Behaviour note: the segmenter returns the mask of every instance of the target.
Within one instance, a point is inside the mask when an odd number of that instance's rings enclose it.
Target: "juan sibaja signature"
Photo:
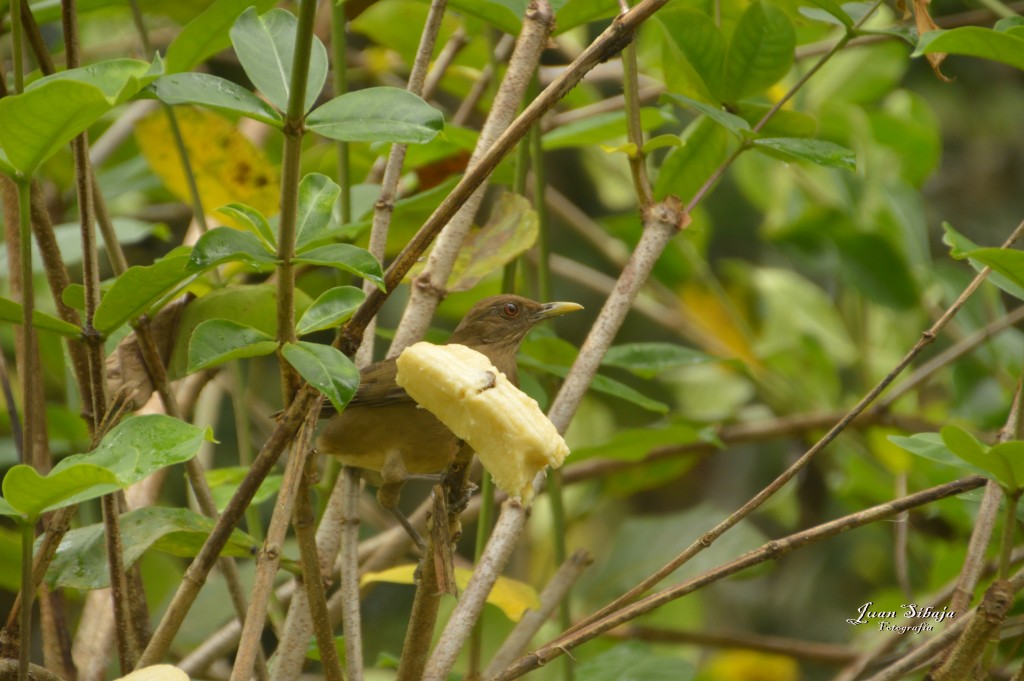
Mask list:
[[[937,624],[956,616],[956,612],[948,610],[948,606],[939,609],[928,606],[922,608],[915,604],[902,604],[899,611],[895,610],[870,610],[873,603],[869,601],[857,609],[857,617],[845,620],[850,624],[855,625],[878,623],[880,631],[891,631],[902,634],[911,631],[917,633],[934,630],[927,620],[934,620]],[[915,626],[899,625],[895,624],[890,621],[901,617],[907,620],[916,620],[920,621]]]

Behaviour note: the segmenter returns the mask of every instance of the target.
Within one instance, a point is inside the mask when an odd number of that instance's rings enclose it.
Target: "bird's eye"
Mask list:
[[[520,310],[519,306],[515,303],[509,302],[502,305],[502,313],[505,317],[512,318],[516,317],[519,314]]]

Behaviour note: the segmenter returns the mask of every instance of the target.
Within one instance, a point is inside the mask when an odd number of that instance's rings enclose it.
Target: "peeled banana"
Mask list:
[[[397,382],[419,405],[432,413],[457,436],[473,448],[498,488],[528,504],[533,496],[532,479],[549,465],[558,469],[569,452],[566,443],[535,401],[512,384],[503,373],[497,370],[486,356],[465,346],[456,344],[441,345],[419,342],[405,349],[397,360]]]

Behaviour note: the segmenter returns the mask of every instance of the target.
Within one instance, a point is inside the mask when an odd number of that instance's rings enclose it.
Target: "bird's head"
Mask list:
[[[582,309],[581,305],[569,302],[540,303],[520,296],[507,294],[482,299],[470,309],[454,331],[448,343],[456,343],[468,346],[489,355],[496,351],[510,351],[514,355],[520,343],[534,325],[544,320]]]

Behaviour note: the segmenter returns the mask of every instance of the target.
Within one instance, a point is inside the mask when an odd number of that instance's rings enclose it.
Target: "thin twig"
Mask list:
[[[974,476],[930,488],[914,494],[866,509],[768,543],[729,562],[682,583],[662,590],[586,625],[574,629],[517,661],[492,678],[496,681],[510,681],[549,662],[557,657],[605,632],[708,585],[768,560],[773,560],[801,547],[898,514],[903,511],[975,489],[985,484],[985,478]]]
[[[484,678],[489,677],[499,672],[525,651],[531,640],[541,627],[546,622],[567,596],[572,587],[588,566],[592,563],[593,559],[585,549],[579,549],[563,563],[549,581],[539,597],[540,607],[536,610],[527,611],[506,638],[489,663],[484,673]]]
[[[1024,306],[1021,306],[994,320],[975,332],[955,343],[919,366],[905,379],[893,387],[891,391],[879,400],[878,405],[881,409],[892,405],[902,396],[919,387],[939,370],[966,355],[1002,331],[1024,320]]]
[[[753,650],[768,653],[778,654],[824,664],[843,664],[856,658],[857,652],[853,647],[744,632],[717,632],[665,629],[643,626],[629,626],[619,632],[610,632],[611,636],[628,640],[632,639],[655,643],[667,643],[708,647]]]
[[[318,555],[314,528],[315,518],[311,497],[311,486],[316,476],[316,457],[312,452],[306,455],[305,471],[300,480],[295,507],[293,523],[301,557],[302,575],[307,601],[320,654],[324,675],[328,681],[342,681],[343,676],[326,605],[325,586],[320,567],[321,562]]]
[[[451,122],[455,125],[463,125],[467,122],[477,105],[489,88],[495,73],[495,65],[503,62],[508,58],[512,51],[515,39],[513,35],[503,35],[495,47],[492,54],[493,58],[481,71],[466,97],[462,100],[459,107],[453,115]]]
[[[340,593],[342,597],[344,606],[342,617],[346,654],[346,664],[349,681],[358,681],[362,678],[363,660],[360,612],[358,555],[360,518],[359,520],[359,497],[361,490],[361,477],[358,470],[344,466],[342,474],[342,496],[343,500],[341,530],[341,549],[339,560],[342,568]]]
[[[316,424],[316,412],[311,412],[293,445],[271,521],[267,530],[267,535],[258,558],[256,576],[242,633],[231,676],[231,681],[248,681],[251,674],[265,623],[269,601],[281,556],[281,552],[302,478],[307,456],[312,456],[309,447]]]
[[[474,571],[473,576],[450,617],[426,666],[422,677],[423,681],[442,681],[446,679],[464,643],[470,635],[473,625],[481,613],[487,597],[516,545],[525,524],[526,509],[515,498],[505,502],[491,538]]]

